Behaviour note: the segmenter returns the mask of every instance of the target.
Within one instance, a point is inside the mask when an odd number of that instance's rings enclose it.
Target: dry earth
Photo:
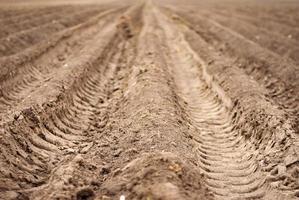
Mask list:
[[[249,0],[178,1],[174,0],[152,1],[148,0],[132,1],[64,1],[0,1],[0,6],[0,199],[6,200],[55,199],[121,200],[140,199],[146,200],[223,199],[250,199],[287,200],[299,198],[299,1]]]

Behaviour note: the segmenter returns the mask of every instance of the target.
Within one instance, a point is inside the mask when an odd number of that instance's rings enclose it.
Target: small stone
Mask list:
[[[125,200],[126,199],[124,195],[121,195],[120,198],[120,200]]]
[[[20,120],[24,119],[24,116],[22,115],[20,115],[18,119]]]

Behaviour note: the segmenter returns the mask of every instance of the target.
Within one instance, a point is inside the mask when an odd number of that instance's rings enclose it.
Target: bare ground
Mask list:
[[[0,199],[104,199],[142,199],[146,200],[163,199],[266,199],[272,200],[293,199],[299,198],[299,98],[299,65],[299,4],[295,1],[271,1],[267,2],[226,0],[222,1],[190,1],[186,2],[165,0],[161,1],[134,1],[90,3],[46,2],[32,1],[25,3],[1,1],[0,10]]]

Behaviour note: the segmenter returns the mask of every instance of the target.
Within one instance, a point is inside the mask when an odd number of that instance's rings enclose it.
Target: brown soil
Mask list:
[[[38,2],[32,0],[25,3],[0,1],[0,199],[79,199],[117,200],[134,199],[155,200],[208,199],[265,199],[269,200],[294,199],[299,198],[299,65],[299,39],[298,18],[299,4],[295,1],[272,1],[267,2],[226,0],[200,1],[190,0],[186,3],[174,0],[152,1],[119,1],[94,3],[62,1]]]

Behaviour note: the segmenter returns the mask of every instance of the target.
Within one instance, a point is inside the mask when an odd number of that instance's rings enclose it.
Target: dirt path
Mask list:
[[[275,49],[268,45],[274,41],[296,52],[296,38],[285,42],[281,39],[283,34],[271,34],[267,27],[262,29],[263,40],[254,40],[254,36],[260,29],[253,23],[250,8],[243,14],[246,19],[230,17],[217,11],[220,7],[209,3],[202,13],[195,13],[190,8],[164,2],[149,1],[138,2],[108,3],[104,5],[46,5],[29,8],[25,11],[3,7],[0,22],[6,27],[0,36],[0,62],[0,199],[147,199],[270,199],[296,199],[299,195],[298,176],[299,172],[298,105],[298,89],[296,57],[284,58],[283,49]],[[260,8],[266,15],[258,15],[262,19],[270,18],[275,26],[287,19],[278,20],[279,12]],[[65,10],[66,17],[61,15],[60,10]],[[239,16],[237,10],[230,8]],[[297,18],[293,11],[291,17]]]

